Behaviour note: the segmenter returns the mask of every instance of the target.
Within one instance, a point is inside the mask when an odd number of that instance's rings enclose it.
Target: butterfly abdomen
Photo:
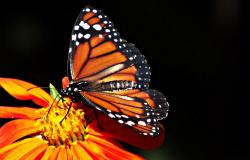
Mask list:
[[[119,81],[115,81],[107,82],[99,84],[94,87],[95,89],[95,91],[109,91],[120,90],[133,89],[137,87],[138,86],[137,83],[130,81],[121,80]]]

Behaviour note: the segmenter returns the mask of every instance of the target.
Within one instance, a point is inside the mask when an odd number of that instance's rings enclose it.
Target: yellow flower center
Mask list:
[[[42,138],[48,142],[50,146],[51,145],[57,146],[62,145],[68,145],[76,141],[77,140],[84,140],[84,139],[86,135],[86,122],[84,118],[84,112],[80,109],[75,109],[72,106],[68,112],[69,106],[70,108],[69,103],[65,102],[64,103],[64,104],[60,102],[58,104],[44,108],[39,110],[40,114],[42,115],[40,119],[39,118],[35,124],[39,129],[41,133]]]

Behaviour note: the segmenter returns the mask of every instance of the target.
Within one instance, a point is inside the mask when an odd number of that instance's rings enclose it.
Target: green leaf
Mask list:
[[[50,89],[50,94],[54,99],[58,100],[62,97],[61,96],[54,86],[50,83],[49,85]]]

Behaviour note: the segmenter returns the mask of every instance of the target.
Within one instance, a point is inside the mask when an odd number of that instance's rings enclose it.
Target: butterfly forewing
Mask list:
[[[168,105],[163,94],[157,91],[148,89],[150,78],[150,69],[144,57],[134,45],[121,38],[119,32],[114,27],[113,23],[102,12],[91,7],[85,7],[78,17],[72,31],[69,53],[68,66],[70,80],[80,84],[80,82],[88,82],[89,86],[82,91],[81,94],[88,103],[117,121],[132,127],[144,135],[154,135],[158,134],[159,129],[157,120],[165,118],[168,110]]]
[[[134,45],[126,42],[125,40],[121,39],[120,35],[112,23],[101,11],[88,7],[82,11],[77,19],[73,29],[72,34],[69,52],[69,61],[70,77],[72,80],[79,81],[95,82],[98,81],[99,83],[104,82],[116,80],[128,80],[132,81],[141,82],[141,87],[148,87],[148,83],[150,80],[150,69],[144,57]]]

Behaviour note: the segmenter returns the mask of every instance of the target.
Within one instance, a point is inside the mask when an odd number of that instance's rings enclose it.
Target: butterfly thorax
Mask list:
[[[88,83],[87,82],[83,82],[79,83],[71,82],[66,88],[61,90],[61,95],[64,97],[69,97],[72,101],[73,102],[75,103],[80,101],[81,97],[81,96],[80,92],[85,90],[84,87],[88,86]]]

